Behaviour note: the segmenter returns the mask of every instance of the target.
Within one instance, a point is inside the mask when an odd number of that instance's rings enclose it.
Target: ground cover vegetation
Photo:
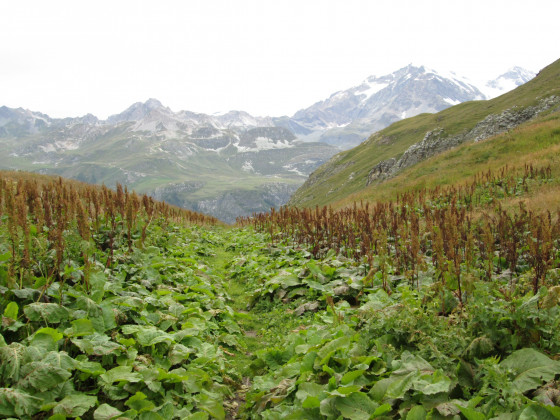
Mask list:
[[[559,213],[528,211],[523,204],[507,210],[501,206],[501,199],[530,197],[532,190],[554,182],[551,168],[526,166],[479,173],[463,185],[401,193],[395,202],[358,205],[336,211],[328,207],[309,209],[286,208],[239,221],[269,235],[271,246],[281,249],[303,249],[310,253],[310,262],[267,280],[256,292],[279,303],[301,294],[321,303],[313,323],[276,348],[256,354],[266,373],[256,378],[248,402],[264,418],[468,418],[558,418],[558,320],[560,245]],[[346,271],[353,266],[353,275]]]
[[[515,198],[522,201],[544,186],[557,182],[553,167],[527,165],[480,173],[461,186],[403,192],[395,202],[357,204],[347,209],[285,209],[241,221],[234,228],[221,225],[215,219],[169,207],[117,187],[115,191],[24,174],[2,173],[0,207],[0,418],[184,419],[235,418],[260,419],[344,419],[397,418],[417,419],[560,418],[559,362],[560,226],[557,212],[537,212],[528,206],[504,207],[500,202]]]

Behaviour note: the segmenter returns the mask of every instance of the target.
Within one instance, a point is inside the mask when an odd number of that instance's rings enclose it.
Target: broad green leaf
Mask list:
[[[431,375],[422,375],[414,384],[414,389],[421,391],[424,395],[431,395],[436,394],[442,392],[448,392],[450,387],[452,383],[451,379],[444,374],[441,370],[437,370]]]
[[[164,420],[166,419],[157,413],[152,411],[145,411],[147,412],[140,413],[140,414],[138,418],[140,420]]]
[[[390,404],[386,403],[382,405],[381,405],[374,411],[373,416],[375,418],[376,418],[390,412],[392,410],[392,406]]]
[[[301,401],[305,401],[309,397],[319,397],[325,390],[324,386],[322,385],[311,382],[304,382],[298,385],[298,389],[295,395],[297,399]]]
[[[378,404],[371,400],[366,394],[359,392],[355,392],[345,397],[336,397],[334,405],[344,417],[351,419],[362,420],[368,420],[373,412],[378,408]]]
[[[30,321],[42,321],[53,324],[59,323],[68,319],[69,314],[67,309],[57,304],[51,303],[36,302],[26,305],[24,308],[24,312]]]
[[[314,351],[309,351],[303,358],[300,367],[300,373],[309,372],[313,371],[314,362],[317,357],[317,353]]]
[[[53,351],[48,353],[42,361],[42,362],[61,369],[70,371],[75,369],[77,362],[69,356],[66,352],[61,352]]]
[[[2,334],[0,332],[0,347],[3,347],[7,345]]]
[[[15,342],[7,346],[0,347],[0,378],[4,378],[4,381],[9,381],[13,383],[19,381],[21,365],[23,365],[26,352],[26,347],[19,343]]]
[[[215,418],[219,420],[225,420],[225,411],[222,402],[218,399],[213,396],[205,394],[200,394],[200,399],[198,404],[198,408],[203,410]]]
[[[342,376],[341,380],[341,384],[344,385],[350,384],[352,382],[356,379],[362,376],[365,371],[366,370],[355,370],[357,371],[352,371],[348,372]]]
[[[472,408],[467,407],[463,407],[457,404],[455,404],[456,406],[465,417],[468,420],[486,420],[486,416],[483,413],[479,412]]]
[[[307,396],[303,401],[302,403],[302,407],[308,409],[315,408],[319,408],[321,400],[317,397],[313,396]]]
[[[318,356],[314,364],[315,369],[318,369],[321,365],[325,364],[333,353],[340,348],[347,347],[350,341],[349,337],[340,337],[333,340],[324,345],[317,353]]]
[[[140,331],[146,327],[144,327],[140,325],[128,324],[122,326],[121,330],[123,334],[134,334]]]
[[[64,397],[54,408],[52,413],[58,414],[62,414],[69,417],[76,417],[84,415],[85,413],[97,403],[97,397],[83,394],[75,394]]]
[[[517,391],[523,393],[530,390],[538,388],[543,382],[547,382],[553,379],[555,375],[560,373],[560,362],[551,359],[547,356],[531,348],[525,348],[516,351],[500,363],[500,366],[514,372],[515,376],[512,383]]]
[[[83,319],[77,319],[71,322],[72,327],[65,330],[65,334],[70,337],[79,337],[84,336],[91,335],[95,332],[94,327],[92,323],[89,319],[81,318]]]
[[[205,412],[199,412],[192,414],[187,417],[186,416],[186,420],[208,420],[208,414]]]
[[[100,376],[100,380],[101,380],[106,384],[111,384],[115,382],[138,382],[142,379],[140,375],[136,372],[132,372],[132,366],[118,366],[109,370]]]
[[[47,352],[54,351],[58,350],[58,342],[63,334],[51,328],[44,328],[38,331],[33,337],[30,342],[30,345],[39,349],[42,353]]]
[[[331,418],[335,419],[339,417],[340,413],[339,412],[335,406],[336,398],[326,398],[321,401],[320,406],[320,412],[324,417],[325,418]]]
[[[416,405],[410,409],[406,417],[406,420],[425,420],[427,415],[427,413],[423,406],[419,405]]]
[[[396,375],[400,375],[407,374],[411,372],[415,372],[430,373],[434,371],[434,368],[425,360],[421,357],[413,354],[408,351],[404,351],[401,357],[400,362],[396,362],[399,366],[392,372]]]
[[[560,419],[560,407],[556,406],[544,405],[544,406],[556,419]]]
[[[415,380],[419,377],[420,373],[418,372],[411,372],[404,376],[399,378],[393,382],[389,384],[385,395],[386,397],[395,399],[402,398],[408,390],[412,388]]]
[[[107,279],[105,273],[101,272],[94,272],[90,273],[90,277],[89,281],[91,289],[90,292],[91,298],[94,302],[99,303],[102,301],[105,290],[105,284],[107,284]]]
[[[20,389],[6,388],[0,388],[0,415],[8,417],[15,416],[22,418],[29,417],[38,412],[42,404],[42,399],[35,397]]]
[[[131,394],[120,385],[103,385],[103,390],[109,399],[117,401],[127,399]],[[134,411],[134,417],[136,413],[133,409],[128,411]],[[100,380],[99,382],[103,383]]]
[[[557,420],[557,418],[546,408],[542,406],[535,404],[531,404],[522,411],[519,416],[519,420]]]
[[[71,341],[83,352],[89,355],[102,356],[112,354],[120,354],[124,349],[123,345],[111,341],[110,337],[105,335],[95,333],[82,339],[72,338]]]
[[[329,395],[334,396],[340,396],[345,397],[350,394],[360,391],[362,387],[359,385],[349,385],[345,386],[342,386],[333,391],[328,393]]]
[[[94,420],[109,420],[120,417],[123,413],[121,411],[105,403],[97,408],[94,413]]]
[[[69,371],[46,363],[42,361],[24,364],[20,370],[21,378],[16,385],[26,390],[33,389],[43,392],[51,389],[70,378],[71,374]]]
[[[322,284],[316,281],[310,280],[304,280],[304,283],[306,283],[310,289],[319,290],[317,291],[325,292],[326,290],[325,286]]]
[[[381,402],[386,394],[389,387],[393,383],[399,379],[395,377],[391,377],[389,378],[385,378],[380,380],[374,384],[369,393],[370,396],[376,401]]]
[[[101,315],[90,319],[96,331],[100,333],[103,333],[114,328],[117,326],[115,318],[115,314],[111,307],[105,304],[101,304]]]
[[[155,408],[155,404],[151,400],[147,400],[147,396],[141,392],[136,392],[136,394],[129,398],[125,403],[128,407],[135,410],[139,413],[146,411],[151,410]]]
[[[101,308],[94,300],[90,299],[90,297],[81,295],[77,298],[76,303],[76,307],[86,312],[88,317],[88,318],[92,318],[100,316],[101,312]]]
[[[163,342],[170,344],[174,342],[173,337],[169,334],[158,329],[154,327],[147,327],[139,331],[136,335],[137,341],[143,346],[151,346],[158,343]]]
[[[181,344],[176,344],[171,347],[168,354],[168,358],[172,365],[184,362],[190,357],[190,355],[194,353],[194,350],[187,347]]]
[[[26,288],[18,289],[14,289],[13,292],[19,299],[26,300],[33,300],[36,296],[37,290],[30,288],[24,287]]]
[[[16,302],[9,302],[4,311],[4,316],[13,320],[17,320],[19,309],[19,308]]]
[[[106,371],[99,362],[93,362],[86,360],[82,361],[79,361],[76,365],[76,369],[82,372],[87,373],[93,376],[98,376],[106,372]]]
[[[42,334],[48,335],[52,337],[54,342],[58,342],[59,340],[63,339],[64,335],[60,332],[58,330],[48,327],[44,328],[42,328],[36,331],[35,336]]]

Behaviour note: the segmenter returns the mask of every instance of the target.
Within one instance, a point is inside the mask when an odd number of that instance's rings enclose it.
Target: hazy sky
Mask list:
[[[259,115],[290,115],[340,90],[355,86],[368,76],[386,74],[412,63],[449,71],[474,79],[492,79],[516,64],[535,72],[560,57],[560,1],[556,0],[440,0],[386,0],[233,0],[75,1],[16,0],[0,2],[0,105],[25,108],[46,113],[53,117],[80,116],[89,112],[101,118],[120,112],[133,103],[155,97],[175,111],[184,110],[211,113],[236,109]]]

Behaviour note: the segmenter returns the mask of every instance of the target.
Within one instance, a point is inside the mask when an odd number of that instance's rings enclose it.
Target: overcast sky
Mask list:
[[[560,0],[542,0],[440,0],[386,0],[241,0],[129,1],[117,0],[75,1],[16,0],[0,2],[0,105],[41,111],[53,117],[79,116],[90,112],[101,118],[120,112],[133,103],[155,97],[175,111],[184,110],[208,113],[242,109],[254,115],[290,115],[340,90],[354,86],[370,75],[384,75],[412,63],[442,70],[450,70],[472,79],[492,79],[516,64],[535,72],[560,57]]]

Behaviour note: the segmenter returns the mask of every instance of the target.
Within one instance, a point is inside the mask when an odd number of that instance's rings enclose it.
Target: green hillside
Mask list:
[[[498,115],[506,110],[520,111],[525,108],[535,106],[545,99],[560,94],[560,59],[545,68],[532,80],[512,91],[492,100],[462,103],[435,114],[424,114],[397,122],[387,128],[376,133],[356,148],[340,153],[315,171],[308,180],[292,197],[289,204],[306,207],[336,203],[343,205],[352,201],[349,196],[359,199],[363,197],[375,198],[380,187],[377,183],[367,186],[368,174],[378,163],[391,158],[399,159],[409,147],[422,141],[426,134],[433,130],[442,130],[442,135],[450,137],[468,132],[490,115]],[[506,161],[515,154],[515,149],[506,149],[504,157]]]

